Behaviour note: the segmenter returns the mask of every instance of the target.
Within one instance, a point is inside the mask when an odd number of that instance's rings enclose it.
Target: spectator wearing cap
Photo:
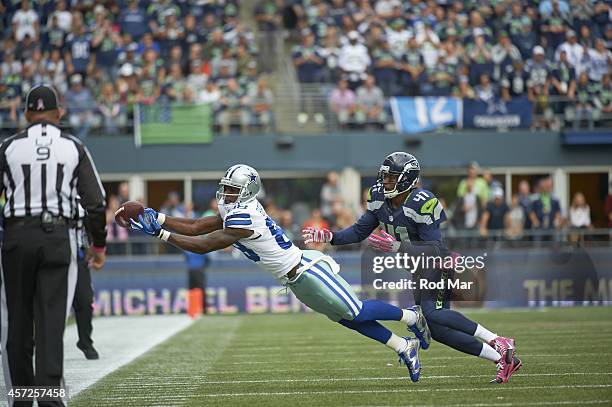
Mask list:
[[[512,65],[513,61],[522,59],[519,49],[514,45],[512,43],[507,32],[502,31],[499,36],[499,42],[491,48],[491,57],[494,67],[493,77],[497,82],[502,77],[508,66]]]
[[[421,83],[426,80],[425,69],[425,64],[423,55],[415,37],[412,37],[408,42],[407,48],[401,58],[399,66],[400,70],[400,81],[404,94],[412,96],[420,95],[421,87]]]
[[[243,89],[241,89],[235,78],[229,78],[219,101],[220,108],[221,110],[218,115],[219,124],[221,125],[222,134],[226,135],[229,134],[230,126],[234,124],[240,124],[242,132],[246,133],[250,120],[248,108],[248,99],[245,94]]]
[[[549,108],[547,103],[547,99],[549,92],[550,76],[551,68],[545,58],[545,52],[543,47],[538,45],[533,49],[533,58],[528,60],[525,68],[528,74],[528,95],[534,106],[534,113],[538,115],[544,115],[549,116]],[[538,125],[545,127],[548,125],[544,117]],[[538,123],[534,123],[536,126]]]
[[[349,87],[348,81],[346,79],[342,79],[338,82],[338,86],[331,93],[329,103],[331,111],[334,113],[338,122],[341,126],[345,126],[352,118],[356,105],[355,106],[356,99],[355,94]]]
[[[144,11],[138,6],[138,0],[127,0],[127,8],[123,8],[119,17],[119,24],[122,32],[125,32],[130,34],[133,40],[138,41],[144,33],[148,31],[149,19]]]
[[[83,77],[79,74],[75,74],[70,78],[71,87],[65,95],[65,99],[68,117],[68,120],[78,138],[85,139],[89,134],[91,128],[94,123],[94,110],[96,106],[95,101],[89,89],[83,86]]]
[[[68,74],[79,74],[83,77],[92,72],[96,62],[95,54],[92,54],[91,45],[91,35],[86,32],[85,27],[82,21],[76,20],[73,23],[73,31],[67,36],[65,56],[66,66]]]
[[[348,34],[348,42],[340,50],[339,59],[338,63],[341,70],[346,74],[348,83],[350,88],[354,89],[365,79],[366,73],[371,63],[371,59],[368,50],[360,41],[360,37],[357,31],[350,31]]]
[[[495,188],[492,192],[492,200],[488,202],[482,215],[480,223],[480,232],[481,236],[496,240],[502,238],[503,231],[511,226],[511,220],[509,215],[510,209],[504,199],[504,191],[500,188]]]
[[[263,128],[264,132],[270,132],[272,121],[272,110],[274,98],[272,92],[268,86],[265,79],[261,78],[256,82],[256,87],[249,90],[247,94],[248,100],[253,116],[253,121],[256,126]]]
[[[16,41],[19,42],[23,41],[26,35],[35,41],[38,41],[39,37],[39,17],[35,10],[31,10],[29,0],[22,0],[20,9],[16,11],[12,18],[13,31],[13,35]]]
[[[568,63],[573,67],[576,68],[582,56],[583,52],[583,46],[580,45],[577,40],[576,34],[573,30],[569,30],[566,34],[566,41],[559,45],[555,52],[555,60],[559,62],[561,51],[565,51],[566,53]]]
[[[368,75],[363,85],[358,88],[356,94],[356,99],[355,118],[357,123],[362,125],[369,124],[384,128],[387,119],[387,115],[384,108],[385,106],[385,100],[383,92],[375,83],[375,79],[372,75]]]

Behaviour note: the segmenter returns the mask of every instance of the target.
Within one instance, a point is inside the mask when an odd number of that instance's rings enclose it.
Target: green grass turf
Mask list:
[[[421,353],[422,371],[421,380],[415,384],[409,381],[405,367],[399,367],[394,353],[383,346],[315,314],[205,317],[127,365],[109,375],[76,397],[71,406],[121,405],[258,406],[362,406],[385,405],[469,406],[588,405],[612,405],[612,308],[568,308],[537,310],[501,310],[466,312],[471,318],[496,332],[517,338],[518,353],[525,365],[505,386],[488,384],[495,371],[493,363],[463,354],[437,343]],[[397,334],[404,331],[400,323],[388,323]]]

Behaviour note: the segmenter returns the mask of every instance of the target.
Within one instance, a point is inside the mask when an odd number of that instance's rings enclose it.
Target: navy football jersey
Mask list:
[[[367,209],[374,214],[379,223],[380,228],[395,237],[398,241],[407,242],[441,242],[440,224],[447,219],[443,207],[434,194],[427,190],[420,188],[413,189],[401,207],[397,208],[391,208],[390,201],[384,198],[384,186],[376,185],[371,188],[368,196]]]

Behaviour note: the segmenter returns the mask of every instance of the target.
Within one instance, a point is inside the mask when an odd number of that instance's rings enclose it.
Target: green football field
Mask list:
[[[612,308],[593,307],[537,310],[502,310],[465,312],[471,317],[497,333],[516,337],[518,354],[524,362],[523,368],[505,385],[488,384],[495,371],[493,364],[434,343],[429,350],[421,352],[422,374],[419,383],[410,383],[405,367],[398,367],[396,355],[385,347],[314,314],[205,317],[122,368],[115,371],[78,395],[70,406],[169,406],[178,405],[201,406],[380,406],[384,405],[447,406],[485,406],[612,405]],[[403,328],[399,322],[386,325],[400,334]]]

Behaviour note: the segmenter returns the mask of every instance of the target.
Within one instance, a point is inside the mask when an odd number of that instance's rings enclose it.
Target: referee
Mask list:
[[[63,336],[67,315],[72,305],[77,275],[77,245],[74,224],[77,194],[81,197],[93,243],[87,254],[94,268],[101,269],[105,260],[105,194],[93,162],[86,147],[76,138],[64,132],[58,127],[61,115],[57,94],[50,86],[36,85],[26,95],[25,116],[30,125],[26,129],[6,139],[0,146],[0,194],[3,190],[7,198],[4,209],[5,227],[2,249],[2,284],[0,299],[2,361],[9,405],[31,406],[33,401],[22,401],[11,396],[11,389],[25,386],[63,387]],[[63,406],[62,399],[56,398],[47,401],[37,400],[40,406]],[[34,349],[36,370],[32,369]]]

